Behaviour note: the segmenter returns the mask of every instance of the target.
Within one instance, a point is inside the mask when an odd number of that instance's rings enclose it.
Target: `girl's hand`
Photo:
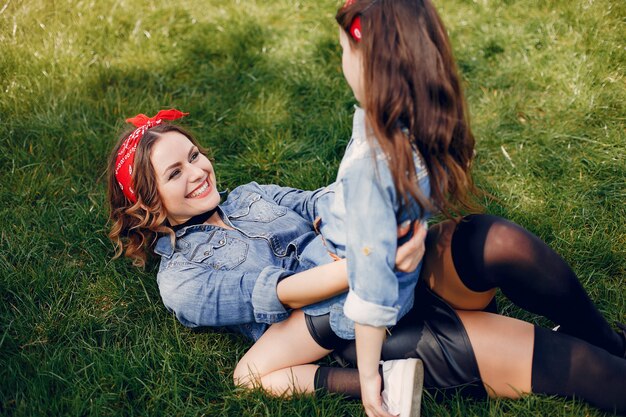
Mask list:
[[[392,417],[392,415],[385,411],[382,404],[381,387],[382,383],[379,371],[379,363],[381,356],[381,351],[386,329],[385,327],[374,327],[355,323],[355,328],[357,359],[357,364],[359,371],[359,379],[361,386],[362,403],[366,412],[369,417]]]
[[[382,405],[381,388],[381,380],[380,376],[377,372],[376,375],[366,378],[361,378],[361,388],[362,402],[366,413],[368,417],[395,417],[386,411],[385,411]]]
[[[425,241],[427,230],[421,222],[416,221],[413,226],[413,235],[411,239],[402,245],[398,247],[396,254],[396,270],[402,272],[413,272],[417,267],[421,261],[425,252]],[[406,225],[400,225],[398,228],[398,238],[399,238],[407,234],[411,226],[410,224]]]

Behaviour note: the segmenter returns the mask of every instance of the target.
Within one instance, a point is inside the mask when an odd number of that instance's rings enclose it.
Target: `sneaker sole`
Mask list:
[[[405,416],[405,415],[401,413],[401,417],[420,417],[421,411],[423,384],[424,374],[423,367],[423,363],[420,359],[415,359],[414,366],[408,372],[412,372],[412,387],[407,387],[406,394],[411,395],[411,408],[409,414]]]

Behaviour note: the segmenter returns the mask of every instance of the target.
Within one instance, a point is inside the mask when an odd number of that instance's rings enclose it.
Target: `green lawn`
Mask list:
[[[335,416],[361,414],[361,404],[330,396],[281,400],[232,388],[232,369],[249,344],[240,337],[221,333],[191,333],[167,314],[159,299],[154,264],[142,272],[123,260],[111,261],[113,250],[108,240],[104,173],[107,156],[126,117],[175,106],[192,114],[184,122],[213,153],[222,189],[253,180],[311,189],[331,182],[350,134],[353,99],[342,75],[334,14],[339,1],[127,0],[0,0],[0,416],[232,415]],[[486,203],[488,212],[508,217],[538,234],[569,261],[596,302],[610,320],[626,321],[626,55],[625,2],[604,0],[533,1],[529,0],[439,0],[438,7],[448,27],[465,85],[477,141],[476,180],[497,199]],[[426,399],[425,416],[597,416],[602,414],[579,402],[532,396],[520,401],[473,402],[458,398],[440,405]],[[502,301],[505,313],[543,324],[549,324]]]

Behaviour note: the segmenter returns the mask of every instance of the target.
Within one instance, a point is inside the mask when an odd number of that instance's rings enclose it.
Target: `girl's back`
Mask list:
[[[417,202],[411,199],[409,204],[403,204],[396,190],[386,156],[367,127],[365,111],[357,107],[354,114],[352,136],[340,165],[336,182],[328,187],[329,191],[317,201],[319,239],[323,241],[329,253],[329,261],[333,258],[347,258],[350,287],[350,293],[305,309],[310,315],[331,314],[331,325],[336,334],[345,339],[354,339],[354,319],[382,326],[391,326],[412,307],[414,290],[421,268],[409,274],[395,272],[394,258],[398,242],[396,228],[403,222],[425,221],[429,213],[423,213]],[[429,177],[420,154],[415,150],[413,157],[417,180],[422,194],[427,198],[430,194]],[[304,257],[310,256],[305,250]],[[347,301],[347,307],[342,308]]]

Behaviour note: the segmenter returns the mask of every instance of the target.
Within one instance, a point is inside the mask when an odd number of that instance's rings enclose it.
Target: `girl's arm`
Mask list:
[[[381,377],[378,370],[382,347],[385,336],[386,327],[374,327],[355,323],[356,344],[357,358],[357,366],[359,370],[359,376],[361,388],[362,401],[367,415],[380,415],[385,416],[389,415],[382,407],[381,386]]]
[[[348,290],[347,264],[346,259],[317,267],[282,279],[277,286],[278,299],[286,306],[295,309],[327,299]],[[416,221],[412,238],[397,249],[396,256],[396,270],[403,272],[411,272],[415,270],[422,258],[424,251],[425,228]],[[398,238],[407,234],[411,226],[407,224],[398,227]]]
[[[363,405],[368,415],[387,415],[382,407],[381,388],[381,380],[379,372],[379,362],[386,331],[386,327],[374,327],[355,323],[355,327],[357,358]],[[396,255],[396,269],[407,268],[402,272],[410,272],[414,270],[422,259],[425,249],[426,228],[419,222],[415,222],[413,237],[398,249]],[[402,237],[406,232],[402,233],[399,227],[398,237]]]

